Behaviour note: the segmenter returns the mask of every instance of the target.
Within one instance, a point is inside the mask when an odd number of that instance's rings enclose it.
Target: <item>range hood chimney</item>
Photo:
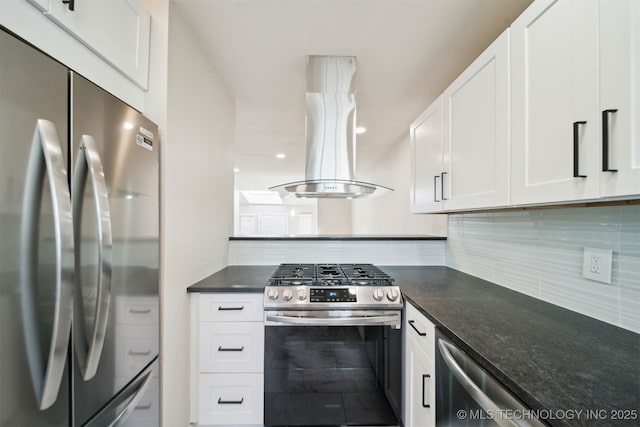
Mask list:
[[[355,77],[357,64],[356,57],[346,56],[307,56],[306,75],[306,165],[305,180],[281,185],[269,188],[284,194],[294,193],[297,197],[316,198],[357,198],[394,190],[389,188],[355,180],[355,124],[356,120]]]

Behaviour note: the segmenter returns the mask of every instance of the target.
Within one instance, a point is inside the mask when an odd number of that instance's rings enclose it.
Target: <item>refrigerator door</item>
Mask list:
[[[0,30],[0,417],[0,426],[69,426],[68,346],[72,311],[73,259],[73,241],[67,169],[68,72],[66,68],[11,35]]]
[[[73,332],[75,369],[73,373],[74,397],[74,425],[83,425],[158,355],[159,324],[158,277],[159,247],[159,179],[158,134],[156,126],[138,112],[77,74],[73,74],[71,81],[71,155],[74,168],[72,183],[76,237],[76,284]]]

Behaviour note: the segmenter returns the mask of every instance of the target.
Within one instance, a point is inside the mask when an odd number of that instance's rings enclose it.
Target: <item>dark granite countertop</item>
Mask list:
[[[381,267],[395,278],[405,297],[438,326],[449,338],[470,355],[531,408],[549,410],[552,419],[547,421],[553,426],[640,426],[640,335],[536,299],[446,267]],[[615,415],[632,417],[627,420],[614,420]]]
[[[277,266],[243,266],[228,266],[213,274],[188,287],[186,292],[193,293],[226,293],[230,292],[249,293],[263,293],[266,284],[272,273],[276,270]]]
[[[450,339],[466,352],[532,409],[544,410],[552,417],[547,421],[554,426],[640,426],[640,335],[502,287],[446,267],[381,266],[399,285],[406,299],[437,325]],[[267,280],[277,266],[230,266],[189,287],[187,292],[262,292]],[[633,416],[635,410],[635,419],[613,420],[614,416]]]
[[[230,236],[229,240],[269,241],[279,241],[283,240],[290,241],[413,241],[436,240],[446,240],[446,236],[416,235],[289,235],[275,235],[273,236]]]

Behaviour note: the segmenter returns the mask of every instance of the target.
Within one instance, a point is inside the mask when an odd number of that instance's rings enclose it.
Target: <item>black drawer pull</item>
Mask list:
[[[577,121],[573,123],[573,177],[578,178],[585,178],[588,176],[579,174],[579,126],[588,123],[585,121]]]
[[[220,346],[218,347],[218,351],[223,352],[240,352],[244,350],[244,346],[243,346],[239,348],[224,348]]]
[[[219,398],[217,402],[219,404],[242,404],[244,400],[244,398],[242,398],[238,401],[232,401],[222,400],[222,398]]]
[[[417,328],[414,324],[416,322],[413,320],[409,320],[408,322],[409,324],[415,331],[419,336],[425,336],[427,335],[426,332],[422,332],[419,330]]]
[[[602,111],[602,172],[617,172],[617,169],[610,169],[609,166],[609,115],[617,112],[617,109],[608,109]]]
[[[426,374],[422,375],[422,406],[425,408],[430,408],[430,404],[429,403],[425,403],[426,388],[425,385],[425,379],[430,379],[430,375],[429,374]]]
[[[64,4],[67,4],[70,11],[74,11],[75,4],[75,0],[62,0],[63,5]]]
[[[218,309],[218,311],[240,311],[244,309],[244,306],[234,307],[236,306],[229,307],[219,306]]]

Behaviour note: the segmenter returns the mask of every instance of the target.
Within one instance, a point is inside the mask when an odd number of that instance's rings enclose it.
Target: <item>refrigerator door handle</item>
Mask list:
[[[111,301],[112,237],[111,220],[108,195],[104,172],[99,152],[94,138],[89,135],[83,135],[81,140],[74,171],[72,207],[73,205],[73,223],[76,249],[75,254],[76,277],[75,304],[74,340],[83,381],[88,381],[96,374],[106,335]],[[98,257],[97,293],[96,300],[95,319],[93,323],[93,331],[87,334],[84,312],[82,285],[80,270],[82,266],[81,257],[81,245],[82,235],[81,231],[84,194],[87,177],[91,180],[94,197],[95,212],[97,217]]]
[[[55,126],[51,121],[41,119],[37,121],[28,162],[23,203],[23,211],[21,224],[20,267],[21,309],[27,360],[38,407],[43,410],[51,406],[57,399],[66,363],[73,309],[73,277],[74,273],[72,212],[67,181],[66,164]],[[37,308],[39,223],[45,174],[47,178],[51,195],[55,246],[55,290],[52,334],[46,364],[42,359],[44,352],[41,347]]]
[[[138,387],[132,388],[132,392],[133,396],[129,402],[118,414],[114,419],[107,427],[116,427],[124,422],[131,414],[136,408],[141,398],[144,394],[151,381],[153,371],[148,371],[138,382],[141,384]]]

